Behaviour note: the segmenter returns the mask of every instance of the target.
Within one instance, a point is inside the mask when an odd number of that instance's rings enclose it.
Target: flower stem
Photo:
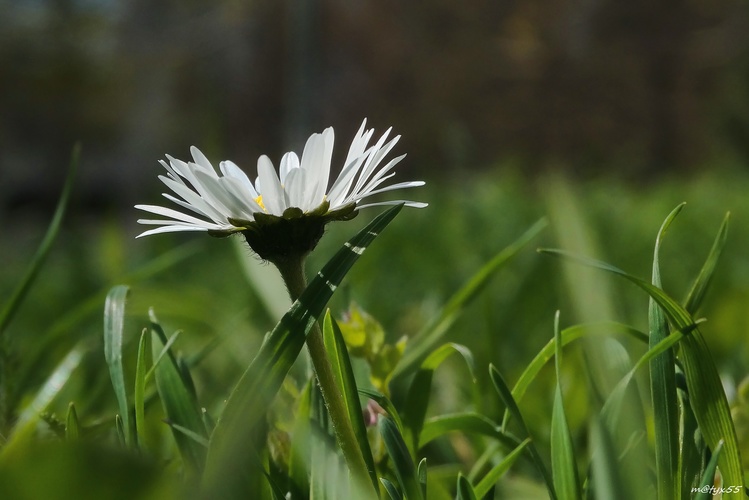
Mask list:
[[[338,442],[358,489],[365,491],[366,484],[371,484],[369,473],[350,420],[346,406],[343,399],[341,389],[337,386],[332,367],[323,339],[319,323],[315,321],[306,337],[306,343],[322,395],[332,422]],[[296,301],[306,288],[307,283],[304,271],[305,256],[295,256],[281,260],[276,258],[273,262],[279,270],[286,285],[292,301]]]

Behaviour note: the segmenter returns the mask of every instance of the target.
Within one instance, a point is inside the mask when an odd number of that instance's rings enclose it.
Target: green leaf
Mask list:
[[[417,471],[402,436],[393,420],[387,417],[380,417],[378,425],[385,447],[392,461],[395,474],[407,500],[418,500],[423,498],[420,484],[417,475]]]
[[[721,441],[713,451],[711,458],[706,467],[700,482],[697,493],[694,497],[694,500],[708,500],[713,498],[713,494],[714,488],[716,467],[717,467],[719,458],[723,449],[723,442]],[[734,486],[724,482],[723,481],[724,487],[732,487]],[[738,491],[734,493],[742,493]]]
[[[555,320],[556,371],[557,381],[552,412],[551,431],[551,459],[552,473],[555,489],[560,498],[567,499],[580,499],[580,486],[573,444],[564,409],[561,384],[562,342],[559,327],[559,311],[556,312]]]
[[[457,479],[457,489],[456,500],[477,500],[477,496],[475,492],[473,487],[468,479],[461,473],[459,473]]]
[[[698,328],[694,328],[691,334],[682,339],[680,357],[683,362],[687,386],[695,417],[707,443],[711,448],[715,448],[722,438],[725,442],[724,451],[719,462],[719,468],[726,484],[740,486],[744,485],[738,441],[727,401],[718,372],[704,339]],[[693,326],[694,322],[688,312],[660,289],[609,264],[595,260],[572,255],[558,250],[542,250],[542,252],[561,257],[618,275],[633,283],[648,293],[664,311],[669,321],[675,328],[686,331]]]
[[[731,213],[727,213],[722,222],[715,240],[706,260],[687,297],[684,307],[690,314],[694,314],[700,306],[703,300],[713,276],[727,239],[728,225]]]
[[[343,397],[354,432],[375,490],[378,490],[377,478],[374,460],[369,443],[366,426],[363,419],[363,414],[353,370],[342,334],[336,322],[330,315],[330,310],[327,310],[323,322],[323,337],[337,384],[341,388]]]
[[[643,341],[647,342],[648,338],[646,334],[630,326],[614,322],[600,322],[569,327],[561,331],[561,341],[564,346],[586,335],[593,334],[602,334],[606,335],[617,330]],[[554,357],[556,346],[556,341],[553,337],[527,366],[516,382],[512,390],[512,396],[517,401],[522,400],[528,388],[546,363]],[[504,413],[502,427],[506,428],[510,415],[509,408]]]
[[[62,390],[81,361],[83,354],[82,348],[77,346],[69,352],[53,371],[30,403],[21,413],[12,431],[0,451],[0,465],[6,463],[23,450],[27,446],[33,437],[41,415],[58,394]]]
[[[418,480],[420,484],[422,494],[424,498],[428,498],[427,493],[427,474],[428,476],[427,460],[426,458],[422,458],[418,465],[417,470],[417,474]]]
[[[523,453],[531,441],[528,437],[506,456],[504,459],[490,470],[479,482],[474,489],[477,497],[482,498],[489,493],[491,489],[497,482],[510,468]]]
[[[428,355],[440,342],[449,329],[467,307],[480,293],[489,282],[489,280],[529,243],[547,224],[546,219],[541,219],[530,228],[517,240],[500,252],[487,263],[460,289],[451,297],[438,316],[433,320],[410,341],[405,353],[392,376],[392,380],[412,373]]]
[[[391,500],[403,500],[403,497],[394,484],[389,480],[384,478],[380,478],[380,482],[382,483],[386,490]]]
[[[401,434],[406,431],[399,413],[393,404],[391,400],[384,395],[372,390],[366,389],[359,389],[359,393],[378,403],[387,414],[394,422]]]
[[[35,279],[45,260],[59,231],[70,197],[73,187],[76,173],[79,163],[81,148],[80,144],[76,144],[73,149],[66,179],[52,219],[42,240],[23,277],[0,312],[0,338],[22,303]]]
[[[518,424],[526,437],[532,437],[513,396],[503,377],[493,364],[490,364],[490,377],[500,397],[512,416]],[[533,442],[528,445],[528,451],[535,465],[543,477],[552,500],[557,498],[552,479],[547,467]]]
[[[516,437],[509,433],[504,432],[497,424],[483,415],[472,412],[463,412],[465,413],[447,414],[436,416],[426,420],[419,437],[419,449],[433,440],[450,432],[462,432],[468,434],[472,434],[483,435],[495,439],[502,444],[506,450],[511,450],[518,446],[520,441]]]
[[[125,376],[122,359],[124,328],[125,304],[130,289],[124,285],[119,285],[112,288],[106,298],[104,316],[104,339],[105,359],[109,369],[110,376],[118,404],[120,414],[123,424],[123,428],[126,446],[132,443],[130,420],[130,410],[125,380]]]
[[[454,343],[447,343],[436,349],[424,360],[419,370],[416,374],[409,388],[404,416],[404,424],[406,428],[406,435],[413,457],[419,446],[418,441],[424,422],[431,392],[433,374],[437,367],[451,355],[455,353],[462,355],[469,369],[471,377],[475,382],[475,365],[472,353],[467,347]]]
[[[150,333],[147,329],[143,329],[139,343],[135,377],[134,396],[134,407],[136,434],[136,440],[142,448],[145,433],[145,398],[146,376],[148,369],[149,358],[152,352],[152,338]]]
[[[66,417],[65,433],[65,437],[67,441],[73,441],[78,439],[80,435],[80,425],[75,406],[72,401],[68,406],[68,411]]]
[[[202,470],[205,459],[206,449],[204,445],[192,437],[193,433],[203,439],[207,438],[201,411],[192,389],[185,379],[176,357],[170,348],[167,353],[155,367],[154,372],[157,390],[169,424],[186,468],[190,474],[197,474]],[[153,355],[157,356],[164,348],[167,342],[167,338],[155,315],[150,310]]]
[[[681,484],[679,466],[679,411],[676,391],[675,374],[675,358],[673,350],[669,349],[654,357],[650,362],[650,383],[654,422],[657,494],[659,499],[681,498],[680,488]],[[649,347],[653,347],[670,335],[668,323],[663,311],[651,296],[649,300],[649,326],[650,332]],[[659,252],[662,240],[671,223],[686,204],[682,203],[673,210],[664,221],[657,235],[654,251],[652,270],[652,284],[661,289],[661,282],[659,262]]]
[[[310,490],[308,472],[308,465],[311,461],[311,429],[310,422],[312,413],[311,404],[311,396],[315,380],[311,378],[307,383],[302,391],[297,403],[297,407],[294,413],[295,419],[292,432],[293,439],[291,445],[289,463],[289,472],[290,490],[292,498],[302,498],[308,495]]]
[[[233,481],[246,466],[245,450],[250,447],[255,426],[266,413],[257,409],[268,407],[302,348],[307,334],[336,288],[362,253],[351,249],[365,249],[402,209],[401,204],[382,213],[350,240],[321,270],[300,297],[267,337],[256,356],[233,390],[211,436],[206,465],[205,482],[207,488],[217,494],[230,491],[237,485]]]

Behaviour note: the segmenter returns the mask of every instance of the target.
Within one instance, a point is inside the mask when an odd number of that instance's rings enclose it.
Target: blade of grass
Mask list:
[[[204,479],[205,486],[214,493],[229,492],[238,486],[234,480],[246,465],[243,449],[251,444],[254,428],[265,413],[258,408],[267,408],[280,387],[282,382],[304,345],[305,338],[336,288],[362,253],[351,251],[351,248],[365,249],[402,209],[400,204],[382,213],[343,246],[323,268],[268,336],[254,359],[233,390],[211,436]]]
[[[712,280],[713,276],[727,239],[728,225],[731,213],[727,213],[723,220],[708,256],[701,270],[688,294],[684,304],[685,310],[691,314],[695,313],[701,304]]]
[[[503,402],[520,427],[526,437],[532,438],[529,430],[523,418],[519,408],[510,390],[501,374],[492,363],[489,367],[490,373],[490,377],[494,386]],[[536,467],[543,477],[552,500],[557,500],[556,491],[554,487],[552,477],[537,448],[532,441],[528,446],[528,451]]]
[[[556,312],[554,325],[556,354],[555,364],[557,380],[552,412],[550,446],[551,444],[551,459],[552,475],[555,489],[560,498],[567,499],[580,499],[580,486],[573,444],[565,413],[561,385],[562,341],[559,326],[559,311]]]
[[[692,333],[682,340],[680,356],[683,363],[687,385],[695,416],[707,444],[713,449],[722,438],[725,442],[724,451],[719,462],[719,468],[726,483],[743,487],[744,483],[738,440],[731,416],[727,399],[719,376],[709,350],[699,329],[695,328]],[[688,330],[694,323],[689,313],[662,290],[611,265],[600,261],[580,257],[557,250],[541,250],[541,252],[561,257],[623,277],[648,293],[664,311],[668,319],[677,329]]]
[[[43,239],[23,277],[0,312],[0,338],[2,338],[4,331],[14,316],[27,294],[45,260],[59,231],[70,197],[79,163],[81,148],[80,144],[76,144],[72,151],[70,163],[62,191],[52,219]]]
[[[379,489],[378,485],[375,465],[370,446],[366,426],[363,419],[363,412],[359,399],[359,395],[353,370],[342,334],[338,325],[331,315],[328,308],[323,321],[323,334],[325,346],[331,362],[338,387],[340,387],[353,429],[375,490]]]
[[[514,257],[534,238],[546,227],[547,223],[545,219],[541,219],[509,246],[500,252],[487,263],[461,288],[451,297],[438,316],[434,319],[410,341],[404,354],[397,366],[390,381],[411,374],[440,342],[450,327],[458,318],[469,304],[476,298],[488,283],[490,279]]]
[[[380,478],[380,481],[385,488],[391,500],[404,500],[402,495],[394,484],[390,481],[384,478]]]
[[[136,369],[134,391],[134,408],[136,435],[136,441],[142,449],[145,436],[145,398],[146,376],[148,371],[149,357],[152,352],[152,339],[151,334],[148,329],[144,329],[140,338],[136,365]]]
[[[427,473],[428,475],[427,458],[422,458],[418,465],[417,470],[417,475],[418,479],[421,489],[422,494],[425,499],[429,498],[427,494]]]
[[[129,290],[126,285],[119,285],[112,288],[106,298],[104,314],[104,341],[105,359],[109,368],[109,372],[123,425],[123,429],[126,445],[132,445],[132,434],[130,418],[130,409],[128,400],[122,356],[123,347],[125,306]]]
[[[591,472],[594,498],[610,500],[628,500],[626,496],[623,482],[620,472],[620,466],[612,440],[605,426],[600,423],[597,418],[591,423],[590,438],[592,450]]]
[[[419,449],[433,440],[450,432],[462,432],[468,434],[472,434],[483,435],[495,439],[503,445],[504,449],[511,450],[518,446],[519,442],[518,438],[504,431],[494,422],[488,418],[480,414],[472,412],[464,412],[460,413],[439,415],[426,420],[419,437]]]
[[[718,462],[720,456],[723,448],[723,443],[721,440],[713,451],[712,456],[706,467],[697,490],[697,494],[694,496],[694,500],[708,500],[713,498],[715,475]],[[742,493],[738,491],[734,493]]]
[[[482,498],[489,493],[491,489],[497,482],[510,468],[523,453],[531,441],[530,438],[527,438],[521,443],[500,462],[489,471],[474,488],[477,497]]]
[[[678,440],[679,414],[675,378],[675,356],[673,350],[669,349],[654,357],[650,362],[650,382],[655,442],[656,473],[657,494],[659,499],[680,498],[679,444]],[[663,311],[651,296],[648,309],[650,336],[649,343],[650,349],[669,336],[668,322]],[[673,210],[664,221],[657,235],[653,256],[652,273],[652,285],[662,289],[659,260],[659,251],[664,236],[671,223],[684,207],[684,202]]]
[[[477,496],[475,491],[469,480],[461,473],[458,473],[457,482],[456,488],[457,488],[456,500],[477,500]]]
[[[401,434],[393,420],[387,417],[380,417],[378,425],[385,447],[392,462],[396,477],[407,500],[419,500],[423,499],[422,492],[417,474],[416,468]]]
[[[157,389],[168,423],[172,429],[174,438],[186,469],[191,476],[202,472],[207,448],[200,442],[192,438],[192,433],[203,439],[207,438],[201,411],[192,389],[187,383],[176,358],[170,348],[166,354],[154,368],[154,375]],[[152,342],[152,355],[157,356],[162,352],[167,342],[167,338],[153,311],[149,311]],[[191,434],[187,434],[179,429],[185,429]]]
[[[65,439],[68,441],[74,441],[78,439],[80,435],[80,425],[75,406],[72,401],[68,406],[68,411],[66,416],[65,435]]]

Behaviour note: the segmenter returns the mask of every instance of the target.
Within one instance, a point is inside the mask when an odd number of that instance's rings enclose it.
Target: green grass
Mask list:
[[[422,192],[430,208],[402,211],[349,271],[335,276],[343,282],[329,300],[320,287],[306,298],[314,317],[331,308],[322,328],[369,478],[383,498],[620,498],[690,495],[689,488],[706,484],[716,466],[727,486],[743,483],[742,457],[749,457],[749,399],[738,385],[749,373],[746,305],[749,301],[749,177],[729,171],[690,179],[665,179],[650,185],[628,186],[609,179],[574,183],[552,176],[531,181],[505,172],[482,174],[466,181],[433,183]],[[63,491],[85,499],[115,485],[125,498],[206,497],[218,493],[281,499],[289,490],[302,499],[312,490],[330,497],[371,495],[373,485],[348,484],[345,464],[319,395],[308,382],[309,369],[299,341],[309,317],[301,308],[275,327],[288,304],[274,270],[258,264],[241,242],[193,235],[162,235],[135,241],[133,226],[109,219],[85,227],[79,214],[58,223],[59,235],[31,281],[22,273],[40,242],[44,227],[11,225],[0,251],[1,305],[7,309],[0,355],[3,418],[0,422],[0,485],[8,485],[9,498],[67,497]],[[312,277],[346,241],[378,216],[376,210],[332,227],[306,265]],[[371,316],[365,328],[346,323],[351,300]],[[363,348],[346,352],[341,343],[357,333],[379,336]],[[94,460],[98,465],[87,490],[74,485]],[[538,247],[562,249],[569,259],[535,251]],[[685,207],[658,232],[664,220],[684,200]],[[678,434],[699,428],[699,441]]]

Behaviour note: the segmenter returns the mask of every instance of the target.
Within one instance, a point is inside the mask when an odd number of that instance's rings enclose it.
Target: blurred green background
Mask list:
[[[703,330],[730,393],[749,372],[748,324],[749,282],[749,9],[739,1],[539,2],[255,1],[5,1],[0,1],[0,249],[0,298],[6,300],[42,237],[60,190],[73,142],[82,141],[83,155],[69,214],[37,283],[6,334],[5,349],[12,355],[0,374],[12,383],[13,405],[22,405],[72,347],[82,341],[89,349],[77,374],[54,405],[59,417],[73,400],[84,425],[111,419],[116,407],[103,358],[101,339],[103,299],[109,287],[124,282],[132,287],[127,325],[133,362],[138,335],[152,306],[168,331],[184,330],[176,346],[189,356],[211,347],[194,372],[201,402],[215,412],[284,306],[264,303],[258,295],[281,296],[271,268],[263,278],[248,280],[243,265],[257,263],[241,242],[194,235],[163,235],[137,240],[135,203],[160,203],[157,160],[167,154],[186,159],[190,144],[200,147],[212,160],[231,159],[254,176],[256,156],[265,153],[277,162],[284,151],[300,151],[308,134],[334,125],[337,135],[334,170],[364,116],[380,132],[391,126],[403,137],[394,154],[408,153],[397,179],[426,179],[427,187],[411,192],[409,198],[430,202],[429,209],[404,211],[357,264],[330,305],[339,317],[352,299],[383,323],[390,343],[417,332],[464,281],[541,217],[549,217],[551,225],[499,274],[446,337],[473,349],[480,379],[472,386],[461,369],[437,371],[439,390],[434,412],[474,407],[498,416],[485,368],[492,361],[510,382],[551,336],[554,311],[561,308],[563,326],[593,319],[618,320],[647,330],[647,297],[630,285],[536,254],[536,247],[562,247],[598,257],[639,276],[649,277],[654,237],[664,217],[681,201],[689,202],[663,243],[661,264],[665,290],[680,300],[699,270],[726,211],[732,212],[728,246],[702,313],[709,320]],[[574,432],[584,434],[587,411],[583,357],[571,357],[569,418]],[[521,405],[538,434],[547,434],[553,381],[551,369]],[[309,270],[317,270],[376,210],[332,227],[310,259]],[[570,284],[592,279],[592,296]]]

